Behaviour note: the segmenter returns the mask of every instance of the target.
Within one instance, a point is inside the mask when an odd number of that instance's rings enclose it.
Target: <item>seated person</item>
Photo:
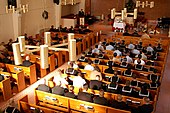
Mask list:
[[[108,73],[113,74],[114,72],[113,68],[111,67],[113,66],[112,63],[114,62],[108,62],[109,64],[108,68],[103,71],[106,73]]]
[[[146,60],[147,60],[147,56],[143,53],[145,52],[140,51],[140,54],[138,54],[142,56],[141,59]],[[134,56],[137,57],[138,57],[138,55]]]
[[[160,83],[155,81],[151,81],[153,82],[149,83],[149,88],[155,90],[153,89],[157,89],[159,87]]]
[[[136,109],[132,109],[131,113],[152,113],[153,109],[154,109],[152,104],[150,103],[150,99],[146,97],[144,97],[143,100],[143,104]]]
[[[26,56],[25,61],[24,60],[22,65],[28,67],[32,65],[32,63],[30,61],[30,57],[28,56]]]
[[[4,80],[4,76],[0,74],[0,82]]]
[[[136,48],[139,50],[142,50],[143,48],[142,44],[144,44],[140,41]]]
[[[99,96],[98,97],[94,97],[93,102],[97,104],[108,106],[109,105],[108,101],[104,96],[104,90],[102,89],[100,89]]]
[[[143,84],[141,87],[141,90],[139,92],[139,97],[141,98],[146,97],[151,98],[151,95],[149,91],[148,90],[148,85],[147,84]]]
[[[97,53],[97,54],[101,51],[98,49],[98,45],[95,45],[95,47],[92,51],[92,53]]]
[[[107,44],[107,42],[106,37],[102,43],[103,46],[106,46]]]
[[[117,53],[114,53],[113,56],[113,62],[120,62],[122,60],[118,57],[120,56],[117,56]]]
[[[146,65],[155,66],[156,64],[154,61],[150,60],[149,59],[146,63]]]
[[[132,88],[130,86],[130,82],[131,81],[127,80],[124,87],[122,89],[122,94],[124,95],[131,96],[132,94]]]
[[[125,58],[127,57],[123,58],[122,63],[121,61],[120,67],[124,67],[124,68],[128,67],[127,58]]]
[[[103,53],[100,53],[97,57],[100,59],[104,59],[104,57],[105,57]]]
[[[69,33],[75,33],[75,30],[72,25],[68,30]]]
[[[153,73],[149,74],[147,78],[149,78],[147,79],[153,81],[158,82],[159,80],[159,74],[158,76],[154,70]]]
[[[61,86],[65,87],[69,85],[68,81],[67,81],[65,76],[62,76],[63,72],[62,74],[61,70],[58,70],[54,76],[53,81],[56,85],[58,82],[61,82]]]
[[[95,56],[92,52],[92,48],[89,48],[91,49],[87,52],[86,57],[95,57]],[[99,53],[99,52],[98,51],[98,53]]]
[[[149,59],[152,60],[157,60],[157,55],[158,55],[156,51],[153,51]]]
[[[101,63],[99,58],[95,58],[95,61],[94,59],[93,64],[100,64]]]
[[[103,51],[104,49],[104,47],[101,41],[100,43],[99,41],[98,50]]]
[[[102,75],[99,67],[97,66],[95,66],[93,71],[91,72],[89,78],[90,76],[90,80],[96,80],[96,75],[97,75],[101,76],[99,78],[100,80],[98,81],[102,81]]]
[[[74,77],[73,80],[73,86],[79,88],[83,88],[83,85],[87,83],[86,82],[82,73],[80,72],[79,71],[78,76]]]
[[[122,87],[115,82],[114,81],[110,83],[107,88],[107,92],[114,93],[121,94],[122,90],[121,92],[122,88]]]
[[[133,76],[133,80],[131,80],[131,87],[137,87],[141,86],[140,80],[139,82],[137,79],[135,78],[137,78],[136,74],[133,74],[132,78]]]
[[[138,30],[134,30],[134,31],[131,35],[136,37],[140,37],[140,36],[137,31]]]
[[[98,90],[103,88],[103,84],[105,84],[101,81],[100,80],[100,76],[98,75],[96,75],[96,80],[90,80],[89,85],[90,89]]]
[[[73,75],[77,75],[78,71],[73,68],[73,65],[75,65],[71,62],[70,62],[67,69],[66,69],[65,73],[68,74]]]
[[[106,45],[106,50],[114,50],[114,47],[112,43],[114,42],[109,42],[111,43]]]
[[[160,43],[158,43],[158,46],[156,48],[157,52],[162,52],[163,50]]]
[[[53,25],[52,25],[49,31],[50,32],[55,32],[56,30]]]
[[[88,64],[84,67],[84,71],[85,70],[93,71],[94,69],[95,68],[91,65],[92,63],[92,61],[90,60],[88,60]]]
[[[150,43],[146,49],[148,55],[151,55],[154,50],[151,44]]]
[[[89,85],[85,84],[84,83],[82,92],[79,92],[77,97],[80,101],[81,100],[89,102],[93,102],[92,97],[92,95],[87,92],[88,88],[88,86]]]
[[[61,81],[56,81],[58,82],[54,84],[57,86],[55,86],[51,89],[52,93],[52,94],[56,94],[59,95],[64,96],[65,90],[65,88],[61,87]]]
[[[41,81],[43,82],[38,85],[37,90],[38,90],[50,93],[51,91],[50,87],[46,85],[47,83],[45,79]]]
[[[139,54],[138,57],[134,62],[134,64],[139,64],[140,61],[140,65],[145,65],[145,62],[141,59],[142,57],[143,56]]]
[[[129,34],[128,30],[124,30],[126,31],[123,33],[123,36],[130,36],[132,34]]]
[[[128,105],[124,102],[122,100],[122,95],[118,94],[117,97],[117,99],[112,101],[111,102],[111,107],[118,109],[125,110],[129,109],[128,108]]]
[[[88,60],[85,56],[85,55],[84,51],[81,56],[78,60],[79,61],[84,62],[88,62]]]
[[[3,58],[2,61],[4,63],[9,64],[13,64],[14,63],[11,58],[11,56],[7,56]]]
[[[128,76],[126,77],[131,77],[133,74],[132,70],[131,72],[131,67],[128,67],[128,69],[124,71],[123,75]]]
[[[113,54],[116,53],[118,54],[115,56],[122,56],[122,53],[119,49],[118,47],[113,53]]]
[[[111,82],[113,82],[120,83],[121,81],[119,77],[118,76],[118,72],[116,71],[114,71],[114,76],[111,77]]]
[[[141,60],[139,58],[137,61],[138,64],[135,65],[135,69],[138,70],[143,70],[143,65],[141,65]]]
[[[133,59],[128,55],[130,55],[129,51],[126,55],[127,63],[132,63],[133,61]]]
[[[71,85],[69,88],[69,91],[65,93],[64,92],[64,96],[71,98],[74,98],[75,100],[76,96],[74,93],[74,86]]]

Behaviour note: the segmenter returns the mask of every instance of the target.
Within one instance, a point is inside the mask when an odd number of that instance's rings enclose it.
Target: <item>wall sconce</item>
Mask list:
[[[16,13],[14,12],[24,13],[28,12],[28,4],[24,5],[21,5],[20,3],[19,8],[15,8],[15,6],[10,5],[8,6],[10,7],[6,6],[6,13]]]
[[[127,13],[127,8],[125,8],[120,12],[116,12],[116,9],[114,8],[112,9],[111,10],[111,19],[114,19],[116,15],[121,15],[123,21],[127,16],[128,15],[133,15],[135,20],[136,18],[137,20],[137,8],[136,10],[135,8],[133,13]]]
[[[138,7],[142,6],[142,8],[149,6],[151,7],[149,8],[153,8],[154,6],[154,2],[153,1],[149,3],[148,1],[144,2],[136,1],[136,7]]]

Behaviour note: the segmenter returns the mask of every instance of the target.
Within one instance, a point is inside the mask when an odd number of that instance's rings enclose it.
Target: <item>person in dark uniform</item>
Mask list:
[[[128,105],[124,102],[122,100],[122,95],[118,94],[117,96],[117,100],[113,100],[111,103],[111,107],[119,109],[126,110],[128,109]]]
[[[80,100],[86,101],[89,102],[93,102],[92,97],[92,95],[87,92],[88,88],[88,86],[89,85],[85,84],[83,86],[83,91],[78,93],[77,99],[78,98]]]
[[[64,96],[72,98],[76,98],[76,95],[74,93],[74,86],[71,85],[69,88],[69,91],[65,93],[64,92]]]
[[[131,113],[152,113],[153,109],[153,105],[151,104],[150,103],[150,99],[146,97],[144,97],[143,100],[143,105],[140,106],[136,109],[132,109]]]
[[[126,86],[125,85],[122,89],[122,94],[124,95],[131,96],[132,94],[132,88],[130,86],[130,81],[128,79],[125,84]]]
[[[51,89],[52,93],[55,94],[59,95],[64,96],[65,90],[65,88],[61,87],[61,83],[62,82],[58,81],[56,82],[56,86]]]
[[[50,94],[51,90],[50,87],[46,85],[46,80],[44,78],[43,83],[39,84],[37,88],[37,90],[44,91],[45,92],[49,92]]]
[[[78,15],[80,16],[78,17],[84,17],[84,12],[82,8],[81,10],[80,10]]]
[[[109,65],[107,69],[106,68],[104,72],[107,73],[113,74],[114,72],[114,70],[112,68],[113,64],[112,63],[114,62],[108,62],[108,66]]]
[[[98,90],[103,88],[103,83],[104,82],[100,81],[100,76],[98,75],[96,75],[96,80],[90,80],[89,87],[90,85],[90,89]]]
[[[94,98],[93,101],[94,103],[102,105],[108,106],[108,101],[104,96],[104,90],[102,88],[99,93],[99,96]]]
[[[115,93],[120,94],[121,94],[122,87],[115,82],[111,82],[108,86],[107,88],[107,92]]]
[[[32,65],[32,62],[31,64],[29,56],[26,56],[25,61],[24,60],[22,65],[28,67]]]

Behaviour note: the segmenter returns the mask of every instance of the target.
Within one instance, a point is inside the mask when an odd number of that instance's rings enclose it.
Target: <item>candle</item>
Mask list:
[[[12,13],[15,13],[15,6],[12,6]]]
[[[142,8],[144,8],[145,4],[146,3],[142,2]]]
[[[124,20],[124,10],[122,10],[122,20]]]

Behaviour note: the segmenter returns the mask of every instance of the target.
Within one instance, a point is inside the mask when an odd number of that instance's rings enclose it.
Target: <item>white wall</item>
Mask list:
[[[55,3],[54,5],[53,0],[22,0],[22,4],[29,4],[29,12],[26,13],[22,15],[21,24],[22,31],[21,29],[22,34],[27,33],[29,35],[35,36],[35,34],[38,34],[40,30],[46,28],[50,28],[51,25],[55,25]],[[46,20],[42,17],[42,13],[44,10],[48,11],[48,19]]]
[[[3,42],[1,41],[6,42],[11,38],[14,39],[13,35],[14,35],[13,29],[13,25],[11,15],[10,14],[6,14],[5,11],[5,7],[7,4],[7,0],[0,0],[0,42]]]

